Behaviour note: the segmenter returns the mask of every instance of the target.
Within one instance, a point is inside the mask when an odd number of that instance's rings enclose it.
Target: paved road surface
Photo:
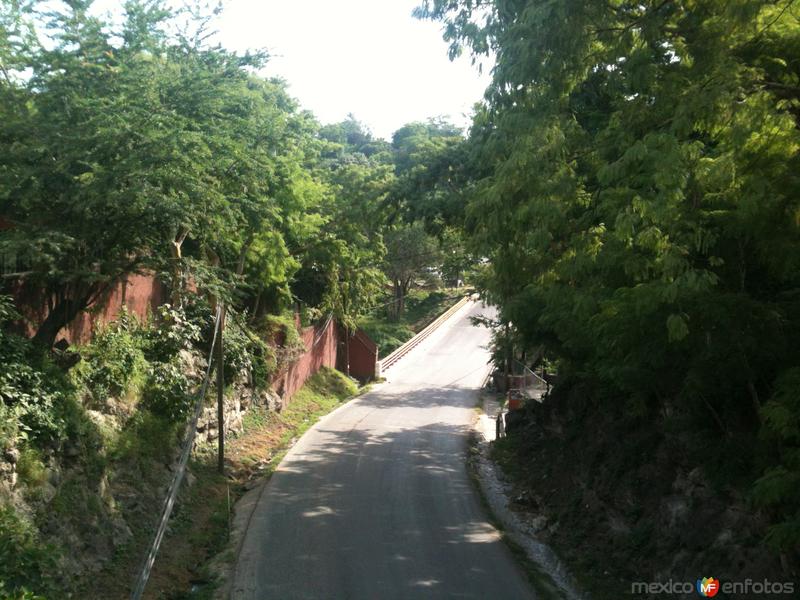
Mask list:
[[[235,572],[232,597],[237,600],[338,599],[356,600],[461,598],[484,599],[521,599],[533,597],[526,580],[492,526],[487,521],[465,469],[465,449],[478,387],[487,373],[488,330],[472,326],[468,317],[491,311],[476,303],[469,303],[450,320],[385,374],[388,381],[327,417],[305,435],[288,454],[264,490],[253,513]]]

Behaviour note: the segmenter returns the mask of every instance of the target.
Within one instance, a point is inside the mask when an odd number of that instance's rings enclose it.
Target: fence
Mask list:
[[[511,373],[509,376],[508,388],[509,392],[517,391],[527,398],[541,402],[546,394],[549,390],[549,385],[545,380],[519,361],[513,360],[511,367]]]
[[[435,320],[418,334],[384,358],[377,362],[376,371],[376,377],[381,377],[382,374],[407,354],[420,343],[429,336],[469,301],[469,297],[466,296]]]

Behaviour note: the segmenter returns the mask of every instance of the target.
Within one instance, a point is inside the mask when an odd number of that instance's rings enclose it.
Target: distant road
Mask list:
[[[472,301],[385,374],[388,381],[321,421],[296,444],[268,483],[254,511],[235,573],[232,597],[237,600],[346,599],[350,600],[463,598],[482,599],[522,599],[535,597],[496,530],[488,523],[465,467],[465,454],[478,388],[487,372],[489,332],[472,326],[468,317],[493,312]]]

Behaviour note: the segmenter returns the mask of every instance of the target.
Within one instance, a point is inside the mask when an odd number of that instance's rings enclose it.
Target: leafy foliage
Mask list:
[[[397,319],[404,313],[406,297],[410,289],[416,284],[417,280],[430,281],[436,276],[436,266],[441,264],[441,256],[438,242],[426,232],[421,222],[417,222],[410,225],[401,224],[388,231],[386,235],[387,251],[385,262],[385,270],[393,286],[393,314]]]
[[[0,506],[0,597],[24,600],[34,600],[42,595],[56,594],[58,590],[56,552],[52,547],[40,545],[35,528],[18,516],[10,506]]]
[[[54,365],[23,337],[4,331],[9,321],[18,318],[8,297],[0,296],[0,384],[1,413],[5,418],[0,430],[0,446],[11,446],[20,440],[34,440],[42,444],[56,444],[67,436],[66,397],[69,387],[59,369]]]
[[[789,2],[564,2],[495,0],[487,3],[429,0],[418,11],[419,16],[443,20],[453,56],[467,46],[477,58],[492,53],[498,58],[485,102],[474,118],[470,139],[470,164],[485,165],[470,181],[465,225],[475,252],[491,260],[479,283],[486,297],[501,307],[501,323],[514,323],[519,353],[544,348],[566,371],[608,388],[607,398],[624,398],[651,427],[664,428],[663,415],[681,415],[716,440],[736,439],[745,447],[750,473],[758,473],[760,452],[750,443],[762,420],[780,438],[781,453],[756,487],[759,496],[781,515],[771,537],[783,548],[798,547],[794,442],[784,437],[798,408],[786,400],[787,379],[800,362],[796,341],[800,322],[800,226],[798,50],[800,26]]]
[[[185,418],[193,406],[191,391],[191,383],[185,372],[185,365],[178,359],[174,359],[168,362],[153,363],[148,369],[147,378],[143,391],[143,406],[156,415],[164,418],[171,422],[179,422]]]
[[[107,396],[119,397],[127,392],[131,383],[140,378],[144,369],[145,357],[142,349],[141,326],[133,316],[124,311],[117,320],[105,328],[96,332],[91,344],[84,346],[81,351],[81,361],[78,366],[72,373],[73,379],[87,387],[96,402],[103,402]]]

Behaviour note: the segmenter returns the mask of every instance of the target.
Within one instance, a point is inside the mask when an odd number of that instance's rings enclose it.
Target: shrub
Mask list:
[[[17,472],[21,480],[30,487],[39,487],[47,480],[47,471],[43,461],[41,453],[35,448],[27,445],[21,452],[17,465]]]
[[[96,333],[92,342],[81,349],[82,361],[75,370],[74,378],[85,385],[95,400],[99,402],[109,396],[119,397],[128,392],[132,383],[136,382],[144,371],[145,361],[142,349],[143,343],[143,330],[136,318],[123,309],[119,319]]]
[[[3,331],[4,320],[13,320],[16,314],[8,298],[0,296],[0,399],[3,405],[2,415],[7,423],[0,427],[0,440],[5,447],[20,439],[36,439],[43,443],[55,443],[64,438],[66,425],[62,413],[65,394],[69,392],[69,386],[60,371],[26,339]]]
[[[0,402],[0,451],[14,446],[18,437],[18,425],[15,412],[3,402]]]
[[[145,342],[143,347],[147,361],[167,363],[182,350],[188,350],[192,348],[201,340],[202,334],[202,318],[193,319],[189,318],[185,310],[167,305],[161,305],[157,311],[157,317],[150,327],[145,330],[144,338]]]
[[[136,462],[150,469],[153,460],[164,464],[168,463],[173,459],[179,426],[175,423],[165,418],[148,411],[139,411],[127,422],[125,427],[110,446],[109,451],[114,460],[126,462]]]
[[[0,506],[0,597],[33,599],[37,597],[33,592],[45,595],[53,594],[57,598],[57,582],[54,574],[58,573],[56,561],[56,552],[53,547],[41,543],[32,525],[18,516],[10,506]]]
[[[768,529],[767,541],[774,549],[785,550],[800,548],[800,368],[793,368],[785,371],[777,380],[773,397],[761,409],[764,425],[762,436],[780,449],[780,463],[767,469],[761,478],[756,481],[753,491],[755,501],[758,506],[771,509],[773,513],[779,515],[779,520]]]
[[[192,406],[192,398],[190,392],[191,383],[185,373],[185,367],[178,359],[174,359],[169,362],[161,363],[153,363],[149,368],[147,378],[143,392],[143,406],[154,414],[173,422],[181,421],[188,413]]]
[[[225,377],[226,381],[231,381],[244,369],[249,369],[255,389],[262,389],[268,386],[272,376],[277,369],[277,354],[274,348],[250,329],[245,320],[243,315],[229,313],[226,319],[224,346],[224,355]],[[303,345],[296,330],[292,323],[292,330],[296,339]],[[284,339],[290,339],[291,344],[297,344],[294,338],[284,335]]]

